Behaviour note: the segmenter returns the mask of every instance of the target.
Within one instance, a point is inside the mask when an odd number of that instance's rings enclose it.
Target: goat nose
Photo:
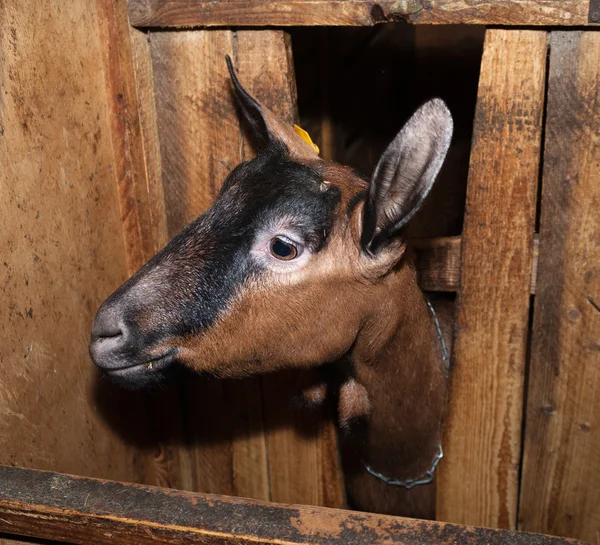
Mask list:
[[[115,308],[109,307],[101,307],[94,319],[91,332],[91,336],[89,348],[90,355],[95,364],[103,368],[115,368],[122,365],[119,354],[125,347],[127,338],[125,326],[120,318],[119,312]]]

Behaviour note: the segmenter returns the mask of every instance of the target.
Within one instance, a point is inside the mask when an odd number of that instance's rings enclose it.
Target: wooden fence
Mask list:
[[[287,410],[297,377],[284,375],[231,383],[192,381],[150,396],[118,392],[96,380],[87,357],[88,326],[100,301],[168,241],[181,227],[209,206],[227,172],[250,153],[231,99],[223,55],[230,54],[250,91],[292,123],[298,116],[291,43],[285,32],[248,27],[299,25],[369,25],[389,21],[435,24],[457,23],[501,26],[486,31],[473,133],[463,235],[415,241],[421,286],[429,291],[457,292],[452,382],[444,438],[445,457],[437,480],[437,519],[454,523],[532,531],[598,541],[600,526],[600,399],[595,393],[600,377],[600,98],[600,8],[595,0],[436,1],[353,2],[326,0],[236,1],[129,0],[72,1],[68,8],[58,1],[6,0],[0,8],[0,149],[2,200],[3,296],[7,302],[0,326],[0,463],[277,502],[345,507],[334,426],[327,412],[304,416]],[[228,407],[219,423],[205,416],[215,406]],[[436,531],[471,532],[455,527],[434,525]],[[28,534],[58,540],[57,534]]]

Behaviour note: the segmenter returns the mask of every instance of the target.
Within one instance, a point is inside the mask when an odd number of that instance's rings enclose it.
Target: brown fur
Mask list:
[[[339,198],[331,229],[323,235],[323,246],[296,268],[265,267],[258,275],[244,277],[225,309],[220,306],[215,321],[196,333],[178,337],[171,333],[143,350],[158,361],[176,353],[177,360],[195,371],[233,378],[285,369],[304,369],[324,366],[335,375],[304,390],[304,401],[318,405],[329,395],[337,399],[340,427],[345,436],[342,453],[348,493],[354,506],[364,510],[434,519],[435,485],[422,485],[410,490],[387,484],[367,472],[365,464],[392,479],[421,479],[430,468],[438,452],[447,377],[434,319],[417,284],[402,228],[418,208],[433,183],[451,139],[451,116],[441,101],[431,101],[417,111],[383,154],[370,186],[346,167],[322,162],[311,147],[290,128],[246,94],[236,78],[230,63],[231,74],[247,119],[263,142],[274,144],[295,161],[311,165],[323,176],[320,191]],[[117,297],[134,301],[147,298],[167,302],[156,311],[151,308],[136,320],[151,333],[154,324],[175,322],[198,272],[198,248],[191,244],[177,247],[176,265],[173,269],[168,246],[157,266],[150,264],[126,290],[116,293],[96,318],[90,352],[107,367],[119,370],[120,360],[113,357],[124,347]],[[189,273],[185,264],[194,262]]]
[[[365,183],[344,167],[329,165],[325,172],[325,181],[341,190],[342,198],[328,245],[301,270],[284,277],[273,274],[242,288],[232,304],[213,327],[199,335],[173,339],[160,349],[177,347],[179,360],[195,370],[231,378],[291,368],[307,368],[347,358],[353,363],[352,376],[340,389],[340,420],[343,427],[356,417],[368,416],[366,435],[355,441],[349,440],[345,447],[345,462],[348,490],[356,507],[381,512],[425,517],[430,516],[432,485],[420,486],[411,491],[385,484],[367,473],[361,465],[361,459],[383,474],[399,479],[420,477],[429,468],[438,449],[446,383],[446,373],[432,316],[417,285],[414,269],[404,253],[406,246],[401,240],[382,258],[367,263],[359,251],[361,203],[348,219],[345,215],[347,205],[354,196],[365,188]],[[285,339],[285,343],[274,342],[279,338]]]

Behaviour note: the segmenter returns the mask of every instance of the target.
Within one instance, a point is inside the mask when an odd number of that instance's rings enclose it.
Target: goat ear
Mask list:
[[[314,147],[298,135],[292,126],[286,123],[250,95],[242,86],[236,74],[230,56],[225,57],[241,111],[248,122],[258,147],[258,151],[262,151],[270,145],[283,144],[294,157],[300,159],[318,159],[318,153]]]
[[[371,179],[368,194],[363,212],[363,228],[361,238],[361,245],[364,252],[374,255],[396,236],[418,210],[431,189],[445,158],[452,138],[453,124],[451,115],[443,100],[433,99],[419,108],[408,121],[384,152],[377,165]]]

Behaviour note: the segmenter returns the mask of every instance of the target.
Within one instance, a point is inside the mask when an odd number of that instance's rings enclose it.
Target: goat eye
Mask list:
[[[271,239],[269,243],[269,251],[273,257],[283,261],[289,261],[295,259],[299,253],[297,246],[290,241],[278,236]]]

